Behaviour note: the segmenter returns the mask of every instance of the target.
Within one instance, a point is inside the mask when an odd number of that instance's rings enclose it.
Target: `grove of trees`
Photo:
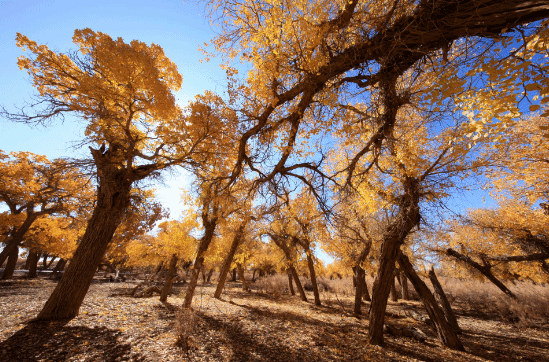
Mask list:
[[[367,314],[369,343],[383,346],[386,307],[396,277],[403,289],[409,281],[425,306],[443,346],[463,351],[457,324],[434,272],[429,275],[436,293],[432,292],[418,270],[429,263],[465,277],[483,275],[509,298],[518,298],[506,285],[514,280],[549,281],[549,146],[548,108],[549,94],[549,0],[401,0],[233,1],[209,0],[204,5],[220,30],[209,51],[222,58],[229,82],[224,94],[206,92],[184,107],[177,104],[174,93],[181,87],[183,77],[159,45],[128,41],[89,29],[74,30],[75,51],[57,52],[18,33],[15,42],[25,53],[18,60],[19,67],[27,72],[36,91],[34,104],[23,109],[2,108],[1,115],[9,121],[48,125],[70,115],[85,126],[85,136],[78,142],[89,147],[88,159],[49,159],[28,152],[0,153],[0,267],[5,263],[3,278],[12,278],[19,252],[24,248],[33,278],[39,255],[59,256],[64,273],[36,320],[67,320],[77,316],[98,267],[169,269],[161,296],[165,302],[178,269],[187,268],[184,308],[191,308],[199,277],[210,278],[214,270],[220,272],[215,297],[220,298],[231,270],[238,271],[245,291],[249,286],[244,271],[284,273],[293,295],[295,286],[301,300],[308,301],[298,274],[310,277],[315,305],[322,305],[317,274],[353,275],[355,283],[355,315]],[[166,220],[167,212],[155,199],[152,186],[163,172],[182,167],[194,181],[181,200],[189,207],[179,219]],[[498,203],[495,208],[458,210],[459,215],[447,212],[453,195],[483,186]],[[336,260],[325,267],[317,253],[322,249]],[[366,285],[365,274],[375,275],[373,285]],[[361,309],[363,300],[371,300],[368,311]]]

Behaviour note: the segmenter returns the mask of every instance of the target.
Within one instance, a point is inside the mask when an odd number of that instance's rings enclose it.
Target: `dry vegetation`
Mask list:
[[[242,293],[239,283],[228,283],[222,300],[212,299],[215,284],[199,285],[193,311],[180,311],[185,286],[176,285],[167,303],[160,303],[157,298],[133,298],[122,295],[133,287],[135,283],[109,283],[96,281],[91,287],[78,317],[67,323],[26,323],[36,315],[55,286],[55,282],[45,279],[32,280],[20,279],[0,284],[0,361],[366,361],[549,361],[549,287],[524,283],[512,287],[520,297],[520,304],[507,301],[498,290],[485,283],[441,278],[455,308],[464,333],[462,337],[467,352],[456,352],[441,346],[434,330],[429,324],[410,317],[409,310],[426,317],[423,307],[417,300],[389,303],[386,322],[397,330],[405,326],[415,326],[428,336],[425,342],[401,335],[387,335],[386,348],[370,346],[367,342],[367,319],[352,316],[353,291],[351,278],[340,280],[321,279],[323,306],[317,307],[289,295],[286,276],[277,275],[264,278],[252,284],[252,293]],[[362,311],[367,312],[369,303],[365,303]]]

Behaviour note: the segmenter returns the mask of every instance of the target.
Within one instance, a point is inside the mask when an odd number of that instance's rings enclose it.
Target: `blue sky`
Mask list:
[[[182,88],[177,94],[178,102],[183,106],[196,95],[208,90],[221,93],[225,90],[226,75],[219,67],[219,60],[215,59],[208,63],[199,63],[203,57],[197,48],[215,36],[215,29],[208,24],[203,4],[178,0],[142,1],[102,0],[91,2],[57,1],[0,0],[0,104],[10,109],[15,105],[21,107],[34,91],[26,72],[18,69],[16,58],[24,53],[14,44],[17,31],[42,44],[47,44],[51,49],[63,52],[76,48],[72,42],[73,30],[87,28],[106,33],[114,38],[121,37],[127,42],[135,39],[149,43],[155,43],[163,47],[166,54],[177,66],[184,79]],[[0,118],[0,148],[6,152],[25,151],[46,155],[51,158],[78,155],[88,149],[73,149],[74,142],[83,139],[83,126],[77,119],[67,119],[64,124],[59,123],[46,127],[31,127],[27,125],[12,123]],[[158,187],[159,198],[172,212],[172,217],[177,218],[181,212],[179,186],[186,186],[187,180],[183,175],[166,176],[166,187]]]

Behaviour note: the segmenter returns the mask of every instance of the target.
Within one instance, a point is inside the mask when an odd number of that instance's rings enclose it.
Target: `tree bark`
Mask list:
[[[292,296],[296,295],[295,294],[295,291],[293,286],[293,282],[292,275],[291,271],[288,268],[287,272],[288,278],[289,289]]]
[[[386,308],[392,282],[394,279],[394,274],[395,263],[400,250],[400,247],[412,229],[419,223],[420,217],[419,209],[418,182],[415,178],[408,177],[403,180],[404,193],[403,200],[398,213],[391,223],[389,224],[383,237],[379,258],[379,265],[372,292],[372,301],[370,305],[369,328],[370,343],[374,345],[383,345],[383,327]],[[392,116],[396,117],[396,113]]]
[[[393,302],[398,302],[397,290],[396,289],[395,280],[396,276],[395,275],[392,279],[390,295],[392,303]]]
[[[1,279],[4,280],[8,280],[13,278],[13,276],[16,266],[18,260],[19,252],[19,247],[14,247],[16,248],[13,248],[8,258],[8,260]]]
[[[408,284],[408,281],[406,277],[405,273],[400,273],[400,281],[402,292],[402,299],[405,300],[410,300]]]
[[[38,256],[37,252],[29,250],[28,259],[29,264],[27,268],[29,269],[27,276],[29,278],[36,278],[37,276],[37,272]]]
[[[213,238],[217,222],[217,219],[208,220],[207,216],[203,215],[203,221],[205,229],[205,233],[201,240],[199,244],[196,258],[192,268],[192,272],[191,276],[185,297],[183,305],[184,308],[189,309],[191,306],[200,271],[202,268],[204,259],[204,255],[208,248]]]
[[[161,302],[166,302],[168,295],[170,292],[172,288],[172,284],[173,278],[176,272],[176,269],[178,258],[176,254],[173,254],[171,258],[168,271],[163,288],[161,292],[160,299]]]
[[[104,153],[100,150],[91,150],[98,167],[99,182],[96,205],[85,232],[68,266],[66,271],[42,310],[35,320],[62,320],[71,319],[78,315],[79,310],[99,265],[116,230],[121,221],[126,209],[130,204],[130,192],[133,181],[129,177],[125,169],[118,169],[111,160],[112,151],[116,154],[116,149]]]
[[[232,271],[231,280],[232,282],[236,282],[237,280],[237,272],[236,268],[233,268]]]
[[[298,273],[297,272],[294,266],[290,265],[289,268],[290,272],[298,290],[298,292],[302,301],[307,301],[307,298],[305,292],[299,279]]]
[[[462,332],[460,328],[456,317],[449,302],[443,289],[436,275],[433,267],[432,266],[428,273],[435,292],[435,296],[440,305],[441,305],[446,318],[450,325],[456,333],[461,334]]]
[[[446,254],[455,258],[471,266],[479,271],[503,292],[508,296],[513,299],[517,299],[516,295],[512,292],[498,279],[494,276],[489,267],[481,265],[473,260],[469,257],[458,252],[450,248],[446,250]]]
[[[214,272],[214,268],[211,268],[208,272],[206,280],[207,283],[210,283],[211,281],[212,276]]]
[[[364,281],[365,273],[361,266],[355,265],[353,268],[354,273],[355,285],[354,313],[356,315],[361,315],[361,308],[362,298],[365,292],[365,279]],[[367,288],[366,291],[367,294]]]
[[[452,349],[463,351],[465,350],[458,336],[453,329],[450,324],[446,319],[444,313],[437,303],[433,295],[427,286],[416,273],[407,256],[402,253],[398,257],[398,262],[401,268],[412,283],[415,289],[422,299],[424,305],[430,318],[435,325],[439,339],[441,340],[442,344]]]
[[[316,278],[316,274],[314,266],[314,261],[312,255],[312,253],[309,248],[306,248],[305,252],[306,252],[307,263],[309,271],[311,281],[313,289],[314,299],[314,304],[318,306],[322,305],[321,304],[318,286]]]
[[[368,290],[368,287],[366,281],[365,275],[364,274],[363,283],[364,290],[363,299],[366,301],[371,302],[371,299],[370,294]]]
[[[233,238],[229,251],[224,260],[220,273],[216,290],[214,294],[215,298],[219,299],[222,293],[227,277],[229,271],[240,242],[244,228],[245,228],[245,224],[241,224],[237,230]]]

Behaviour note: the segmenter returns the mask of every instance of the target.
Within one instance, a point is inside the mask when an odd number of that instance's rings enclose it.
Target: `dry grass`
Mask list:
[[[520,326],[536,326],[540,324],[549,323],[549,286],[545,285],[538,285],[528,282],[507,283],[509,288],[517,295],[517,301],[508,297],[492,283],[479,281],[463,280],[452,278],[440,278],[444,289],[448,295],[450,302],[462,304],[468,309],[489,315],[497,315],[503,320],[515,323]]]

